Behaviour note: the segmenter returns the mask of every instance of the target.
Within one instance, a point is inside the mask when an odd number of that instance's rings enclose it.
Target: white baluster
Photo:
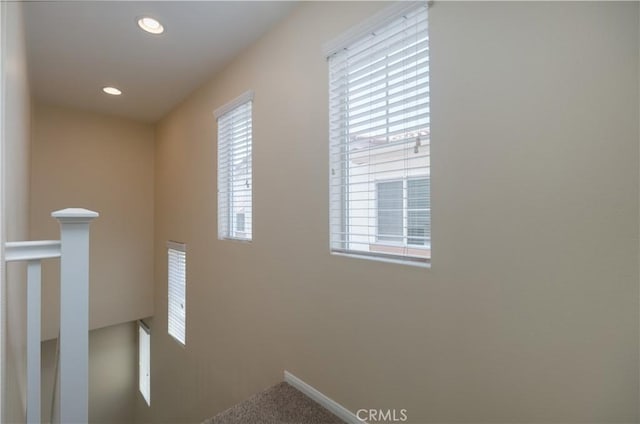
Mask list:
[[[41,395],[41,260],[29,260],[27,270],[27,418],[27,424],[35,424],[41,422],[41,403],[40,399]]]

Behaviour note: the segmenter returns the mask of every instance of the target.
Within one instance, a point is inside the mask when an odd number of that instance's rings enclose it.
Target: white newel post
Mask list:
[[[84,209],[71,208],[53,212],[52,216],[59,221],[61,229],[60,297],[60,360],[59,364],[60,376],[60,423],[88,423],[88,372],[89,338],[89,224],[100,214]]]

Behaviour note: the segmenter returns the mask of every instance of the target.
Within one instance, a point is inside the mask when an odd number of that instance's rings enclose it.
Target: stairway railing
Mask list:
[[[60,222],[61,241],[41,241],[7,242],[5,248],[5,261],[27,261],[27,423],[41,423],[41,260],[60,257],[60,419],[60,423],[88,423],[89,290],[89,224],[100,214],[86,209],[70,208],[51,213],[53,217]]]

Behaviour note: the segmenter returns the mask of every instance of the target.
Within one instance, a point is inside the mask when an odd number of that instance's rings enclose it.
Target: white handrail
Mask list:
[[[9,262],[14,261],[37,260],[60,257],[60,251],[61,241],[24,241],[22,242],[7,242],[5,245],[5,261]]]
[[[61,229],[61,241],[41,241],[7,242],[5,246],[5,261],[27,261],[27,423],[41,423],[41,384],[41,259],[61,257],[60,274],[60,423],[88,423],[88,369],[89,325],[89,225],[100,214],[84,209],[72,208],[53,212],[52,216],[59,221]]]

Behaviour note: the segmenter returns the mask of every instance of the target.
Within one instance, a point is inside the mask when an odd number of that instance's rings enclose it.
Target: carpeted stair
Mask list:
[[[344,422],[329,411],[287,383],[282,382],[263,391],[205,421],[203,424],[344,424]]]

